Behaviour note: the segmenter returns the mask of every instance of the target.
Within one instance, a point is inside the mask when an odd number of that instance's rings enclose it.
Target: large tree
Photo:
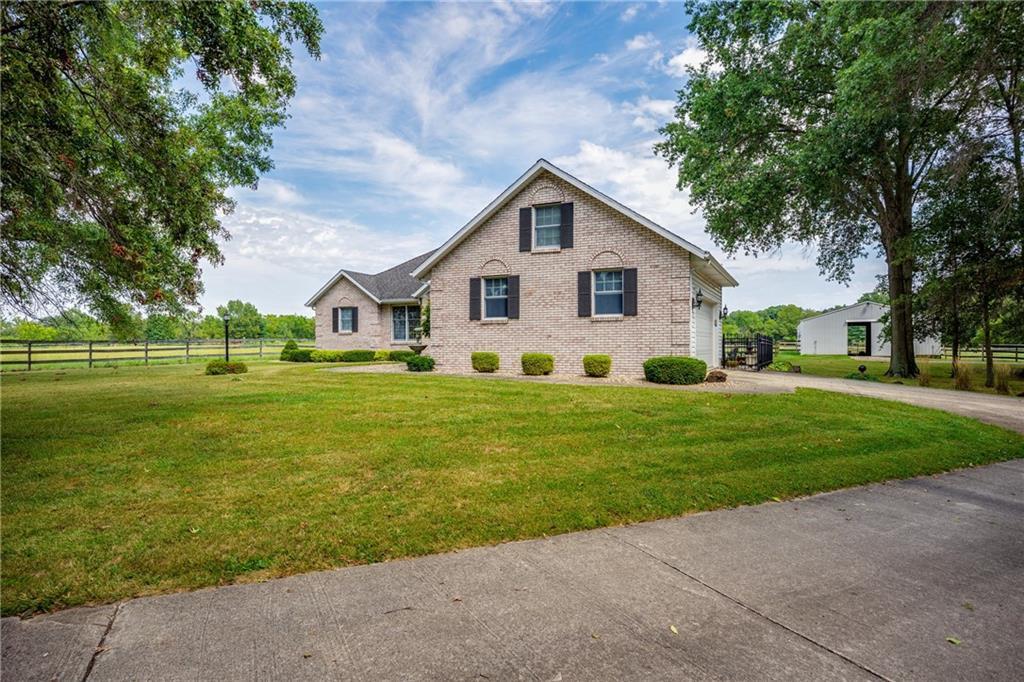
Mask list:
[[[686,187],[706,218],[709,233],[728,251],[767,252],[792,240],[817,245],[820,270],[831,278],[848,281],[856,259],[877,247],[885,257],[891,312],[891,375],[908,376],[917,374],[913,351],[914,212],[920,190],[935,167],[961,152],[976,129],[985,53],[978,48],[992,37],[964,27],[972,6],[951,3],[811,2],[726,2],[690,3],[693,30],[708,59],[691,73],[679,96],[675,120],[667,125],[657,150],[678,168],[680,188]],[[988,30],[1000,28],[997,20],[984,22]]]
[[[202,261],[221,262],[218,240],[227,237],[219,218],[234,206],[224,191],[234,185],[253,186],[270,167],[271,130],[286,119],[286,105],[295,89],[290,43],[297,41],[317,57],[322,26],[314,8],[305,3],[274,0],[227,0],[220,2],[110,0],[6,3],[0,9],[0,105],[3,114],[0,226],[0,303],[25,312],[83,304],[114,325],[127,324],[134,306],[174,312],[198,299]]]

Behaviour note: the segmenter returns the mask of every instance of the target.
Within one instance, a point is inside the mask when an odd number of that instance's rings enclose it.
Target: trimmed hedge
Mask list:
[[[593,377],[607,377],[610,372],[612,363],[611,356],[602,354],[593,354],[583,356],[583,365],[586,375]]]
[[[485,373],[493,373],[499,369],[500,362],[498,354],[493,352],[473,352],[471,355],[471,361],[473,369],[478,372]]]
[[[433,371],[435,365],[435,361],[431,356],[415,355],[406,361],[408,371],[419,372],[426,372]]]
[[[341,362],[373,362],[375,355],[375,350],[355,349],[353,350],[346,350],[341,352]]]
[[[707,364],[700,359],[681,356],[662,356],[648,359],[643,365],[645,378],[653,383],[668,384],[695,384],[704,382],[707,371]]]
[[[413,350],[393,350],[389,352],[389,358],[391,361],[404,362],[417,355]]]
[[[288,340],[285,344],[281,351],[279,359],[283,361],[291,361],[291,354],[298,349],[297,343],[293,340]]]
[[[391,352],[387,350],[376,350],[374,354],[373,360],[376,362],[381,361],[387,361],[391,359]]]
[[[208,362],[205,369],[205,374],[210,375],[242,374],[248,371],[247,365],[243,362],[239,361],[226,361],[222,359],[213,359]]]
[[[552,373],[554,366],[554,359],[552,355],[541,353],[524,353],[521,358],[523,373],[527,375],[546,375]]]
[[[294,362],[313,362],[312,355],[315,349],[305,348],[297,348],[289,353],[287,357],[282,357],[283,360]]]
[[[330,350],[318,349],[311,352],[311,362],[342,362],[342,351],[338,350]]]

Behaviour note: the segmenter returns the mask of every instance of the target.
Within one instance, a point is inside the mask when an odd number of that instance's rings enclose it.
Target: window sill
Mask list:
[[[481,324],[506,324],[509,322],[509,318],[485,318],[481,320]]]
[[[625,316],[620,314],[615,314],[611,315],[592,315],[590,319],[593,322],[605,322],[622,321]]]
[[[354,332],[350,330],[347,331],[343,330],[342,331],[338,331],[337,334],[342,335],[352,335]]]
[[[558,253],[562,250],[560,246],[548,246],[546,247],[534,247],[530,252],[536,254],[547,253]]]

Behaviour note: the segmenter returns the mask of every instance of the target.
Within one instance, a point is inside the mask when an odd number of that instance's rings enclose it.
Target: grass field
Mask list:
[[[366,375],[318,372],[316,366],[261,362],[243,376],[204,377],[198,365],[11,373],[2,376],[2,613],[29,612],[428,553],[783,498],[891,478],[905,477],[1024,456],[1024,437],[958,416],[893,403],[805,390],[789,395],[729,395],[616,386],[576,386],[410,374]]]
[[[865,360],[861,358],[838,355],[801,355],[794,353],[782,352],[775,355],[777,361],[785,360],[801,367],[802,373],[818,376],[835,377],[844,377],[851,373],[856,373],[861,363],[867,367],[867,373],[883,382],[892,383],[899,381],[908,385],[919,385],[916,379],[907,380],[884,376],[889,364],[887,360]],[[927,371],[931,379],[930,387],[952,389],[953,383],[951,376],[952,361],[927,358],[917,358],[922,372]],[[995,393],[994,388],[984,387],[985,373],[984,362],[969,362],[973,379],[972,390],[989,393]],[[1011,394],[1016,395],[1024,391],[1024,379],[1012,378],[1009,383]],[[1016,369],[1022,365],[1013,365]]]

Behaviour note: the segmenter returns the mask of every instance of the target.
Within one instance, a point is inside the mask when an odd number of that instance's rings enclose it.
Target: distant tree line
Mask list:
[[[925,294],[939,297],[927,288],[918,300],[919,334],[939,336],[942,344],[955,349],[955,356],[961,347],[984,348],[986,335],[982,315],[978,314],[980,295],[967,290],[960,292],[960,306],[944,308],[925,298]],[[843,307],[839,305],[819,310],[789,304],[772,306],[758,311],[742,310],[732,311],[723,321],[723,333],[729,336],[752,336],[756,334],[768,335],[777,340],[795,340],[797,327],[800,321],[806,318]],[[1024,308],[1014,296],[1008,296],[991,303],[988,337],[990,344],[1024,343]],[[856,302],[874,302],[888,305],[888,294],[882,290],[862,294]]]
[[[192,313],[175,316],[167,314],[133,315],[127,325],[110,326],[96,317],[77,309],[69,310],[62,314],[33,320],[25,318],[0,318],[0,337],[7,339],[46,341],[162,340],[191,338],[200,339],[215,339],[224,337],[224,323],[222,317],[226,312],[230,317],[229,327],[231,338],[282,338],[309,339],[314,337],[314,321],[312,316],[263,314],[253,304],[233,299],[223,306],[217,306],[217,315]]]

